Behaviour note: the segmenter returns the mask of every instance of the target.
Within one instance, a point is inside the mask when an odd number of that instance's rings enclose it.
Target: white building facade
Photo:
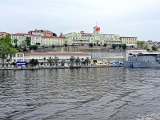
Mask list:
[[[55,60],[53,59],[58,58],[58,63],[62,63],[60,62],[65,61],[65,62],[67,66],[69,62],[70,64],[70,58],[73,57],[76,59],[77,58],[79,58],[82,63],[82,60],[88,59],[91,60],[91,55],[81,52],[33,52],[25,54],[22,52],[17,52],[16,54],[11,57],[9,63],[6,62],[6,59],[4,63],[5,66],[14,62],[15,63],[19,61],[20,63],[20,61],[22,62],[26,61],[25,62],[29,63],[31,59],[37,59],[39,63],[39,66],[42,62],[43,64],[44,62],[45,66],[49,66],[49,63],[47,59],[53,58],[51,59]],[[1,59],[0,62],[2,62]],[[1,63],[0,65],[2,65]]]
[[[88,58],[91,59],[91,55],[81,52],[33,52],[25,54],[23,52],[19,52],[15,54],[12,58],[11,62],[24,61],[28,62],[32,59],[36,59],[40,62],[44,62],[44,58],[46,58],[46,60],[50,58],[50,56],[53,60],[55,57],[58,57],[59,61],[63,60],[67,60],[69,61],[72,56],[76,59],[78,56],[80,60],[81,59],[85,59],[84,60]]]
[[[106,34],[100,33],[100,27],[96,26],[94,27],[93,28],[93,32],[91,33],[85,33],[84,31],[78,32],[72,32],[64,34],[58,37],[54,36],[50,36],[52,35],[50,32],[42,35],[40,31],[40,33],[38,32],[34,33],[32,30],[32,34],[29,34],[30,32],[26,34],[20,33],[15,34],[11,34],[12,43],[14,44],[14,39],[16,39],[18,40],[17,44],[19,45],[22,44],[23,41],[25,41],[26,37],[30,37],[31,39],[31,45],[38,43],[42,45],[49,45],[51,46],[52,44],[56,46],[57,44],[57,46],[61,45],[61,46],[65,44],[70,45],[79,45],[92,43],[98,45],[102,45],[106,44],[110,45],[115,44],[125,44],[128,46],[133,46],[137,47],[137,37],[120,37],[119,34]]]
[[[52,45],[59,46],[63,46],[64,45],[66,41],[66,37],[60,36],[61,37],[50,36],[52,37],[42,36],[42,39],[40,44],[43,45],[51,46]]]
[[[67,40],[67,44],[69,45],[73,45],[86,44],[92,43],[98,45],[103,45],[104,43],[109,44],[121,44],[120,38],[118,34],[104,34],[100,33],[100,27],[96,26],[93,29],[93,33],[85,33],[84,31],[78,32],[80,33],[73,32],[65,34],[62,35],[65,36]]]
[[[21,43],[21,46],[26,39],[26,37],[30,37],[31,39],[31,45],[33,45],[37,43],[41,43],[42,39],[42,37],[38,35],[34,35],[22,33],[18,33],[14,34],[11,34],[11,42],[14,46],[16,43],[14,42],[15,38],[17,40],[17,45],[20,45]]]
[[[126,44],[128,46],[132,46],[137,47],[137,37],[120,37],[121,43],[122,44]]]
[[[66,41],[66,37],[60,36],[59,37],[53,36],[43,36],[30,34],[16,33],[18,34],[13,34],[11,35],[11,39],[12,41],[11,41],[14,46],[16,43],[14,41],[15,39],[19,40],[17,41],[17,45],[22,45],[23,43],[24,41],[25,43],[26,37],[30,37],[31,39],[31,45],[34,45],[38,43],[38,44],[42,45],[46,45],[51,46],[51,45],[60,46],[64,45],[67,40]]]

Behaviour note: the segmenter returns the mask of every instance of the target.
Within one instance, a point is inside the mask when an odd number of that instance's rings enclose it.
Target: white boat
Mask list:
[[[106,66],[108,65],[104,62],[100,60],[92,60],[91,63],[91,65],[100,66]]]

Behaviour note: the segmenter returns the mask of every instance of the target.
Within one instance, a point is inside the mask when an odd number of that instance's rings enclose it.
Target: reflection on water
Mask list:
[[[81,120],[85,119],[88,120],[121,120],[134,120],[160,119],[160,78],[159,80],[160,73],[160,69],[128,69],[120,67],[111,67],[109,68],[101,68],[79,69],[59,69],[43,70],[31,71],[27,70],[11,71],[0,71],[0,119],[29,120],[43,119],[47,119],[64,120],[62,119]]]

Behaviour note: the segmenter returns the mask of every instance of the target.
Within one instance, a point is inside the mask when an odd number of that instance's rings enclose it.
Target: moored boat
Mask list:
[[[133,68],[160,68],[160,63],[158,62],[154,62],[140,61],[133,61]]]
[[[106,66],[108,65],[104,62],[100,60],[92,60],[91,63],[91,65],[98,66]]]
[[[125,61],[124,63],[124,67],[128,67],[139,68],[160,68],[160,54],[158,53],[150,52],[146,52],[148,53],[140,53],[136,55],[130,56],[128,57],[128,61]]]
[[[81,68],[81,66],[70,66],[70,69],[76,69]]]
[[[123,64],[124,67],[133,68],[133,62],[129,61],[124,61]]]

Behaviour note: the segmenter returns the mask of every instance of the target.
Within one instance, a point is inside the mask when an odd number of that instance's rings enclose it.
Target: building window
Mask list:
[[[17,54],[17,57],[23,57],[23,54]]]

